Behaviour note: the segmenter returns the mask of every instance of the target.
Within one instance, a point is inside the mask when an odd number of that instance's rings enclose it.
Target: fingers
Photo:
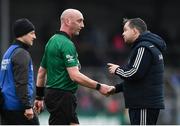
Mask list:
[[[109,86],[109,88],[106,95],[107,96],[113,95],[115,92],[115,87],[113,86]]]
[[[34,115],[35,114],[24,114],[28,120],[29,120],[33,119]]]
[[[39,102],[35,101],[33,109],[34,109],[35,113],[39,114],[37,113],[39,113],[39,108],[38,103]]]
[[[108,96],[114,94],[115,88],[114,86],[110,86],[105,84],[101,84],[101,87],[99,91],[102,95]]]
[[[31,108],[29,109],[25,109],[24,115],[25,115],[28,120],[29,120],[33,119],[34,115],[33,109]]]
[[[108,69],[110,74],[112,74],[116,71],[111,67],[109,67]]]
[[[113,86],[109,86],[105,84],[101,84],[101,88],[100,88],[99,92],[104,95],[107,96],[111,95],[115,93],[115,87]],[[120,66],[112,63],[107,63],[108,67],[109,73],[114,74],[116,69]]]
[[[115,64],[109,63],[106,64],[110,67],[108,67],[109,73],[114,74],[116,69],[120,66]]]
[[[40,113],[44,106],[43,104],[43,100],[35,100],[34,105],[34,110],[38,115]]]
[[[110,87],[107,93],[110,95],[113,95],[115,92],[115,87],[114,86],[110,86]]]
[[[35,107],[33,108],[35,112],[35,113],[39,114],[41,112],[41,108],[37,106],[33,106]]]
[[[111,66],[115,64],[109,63],[106,64],[109,66]]]

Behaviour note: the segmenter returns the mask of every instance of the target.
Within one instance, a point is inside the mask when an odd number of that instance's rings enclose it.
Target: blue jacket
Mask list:
[[[123,91],[125,99],[125,104],[127,108],[160,108],[158,109],[164,108],[164,100],[163,85],[164,63],[163,57],[163,53],[166,49],[166,45],[163,39],[157,35],[152,33],[148,31],[141,34],[137,40],[133,44],[128,63],[125,65],[116,69],[115,74],[121,77],[124,81],[123,83],[115,86],[116,88],[116,92],[118,92]]]
[[[35,86],[34,83],[33,67],[32,63],[31,58],[27,58],[28,56],[26,57],[25,53],[26,54],[29,54],[23,47],[20,41],[15,44],[11,45],[5,53],[2,60],[1,64],[0,79],[0,83],[2,87],[2,93],[4,98],[4,102],[3,109],[8,110],[23,110],[29,108],[33,107],[34,95]],[[27,77],[27,81],[23,74],[28,75]],[[23,54],[24,56],[25,57],[20,57],[19,54]],[[24,63],[23,59],[27,60],[25,65]],[[27,66],[27,69],[24,69],[24,66]],[[23,73],[22,71],[23,69]]]

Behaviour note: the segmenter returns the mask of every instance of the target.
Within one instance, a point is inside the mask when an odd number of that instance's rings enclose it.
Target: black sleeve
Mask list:
[[[12,58],[13,68],[13,72],[15,84],[15,88],[17,96],[19,97],[24,106],[24,109],[27,109],[32,107],[30,100],[30,96],[28,96],[28,71],[29,63],[31,59],[29,52],[28,52],[25,50],[21,48],[20,48],[16,50]]]
[[[135,80],[143,78],[145,74],[146,74],[150,67],[152,60],[152,55],[150,51],[146,48],[145,47],[141,47],[137,49],[133,57],[129,63],[123,67],[118,67],[115,72],[115,74],[126,80],[131,80],[135,79]]]
[[[115,87],[115,93],[123,92],[124,91],[123,87],[124,81],[119,84],[116,84]]]

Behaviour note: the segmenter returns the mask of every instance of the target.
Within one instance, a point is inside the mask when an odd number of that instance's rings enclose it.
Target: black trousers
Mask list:
[[[71,94],[71,92],[58,89],[47,88],[45,95],[45,101],[46,107],[49,113],[50,113],[49,122],[50,125],[70,125],[72,123],[79,124],[79,122],[77,116],[76,109],[77,103],[76,98],[72,92]]]
[[[160,110],[161,109],[133,109],[129,108],[129,114],[131,125],[156,125]]]
[[[27,119],[24,115],[24,111],[14,111],[2,110],[1,113],[1,124],[4,125],[39,125],[39,121],[37,115],[34,115],[34,118],[30,120]]]

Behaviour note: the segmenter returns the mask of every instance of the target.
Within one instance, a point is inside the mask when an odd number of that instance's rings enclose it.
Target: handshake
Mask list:
[[[110,86],[105,84],[100,84],[100,87],[98,91],[103,95],[108,96],[113,95],[115,92],[115,87],[114,86]]]
[[[115,92],[115,86],[110,86],[105,84],[101,84],[99,91],[100,93],[106,96],[113,95]],[[107,63],[109,72],[110,74],[114,74],[116,69],[120,66],[115,64],[109,63]]]

